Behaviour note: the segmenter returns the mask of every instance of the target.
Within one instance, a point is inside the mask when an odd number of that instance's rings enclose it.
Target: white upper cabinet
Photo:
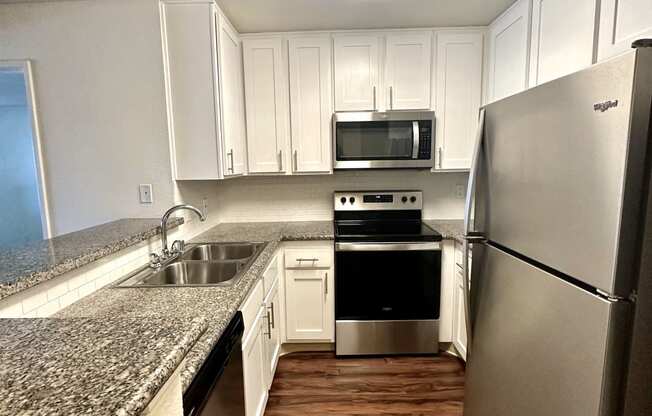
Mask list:
[[[288,42],[290,87],[291,131],[292,170],[297,173],[318,172],[329,172],[332,166],[331,161],[331,120],[333,109],[331,98],[332,94],[331,55],[331,40],[329,36],[314,37],[306,37],[290,38]]]
[[[488,64],[488,84],[487,99],[489,103],[522,91],[528,87],[528,52],[529,48],[531,0],[519,0],[493,22],[489,25],[488,34],[489,51]]]
[[[421,109],[430,109],[431,88],[432,32],[397,32],[388,34],[386,44],[386,56],[385,79],[386,101],[388,110]]]
[[[451,169],[470,169],[472,154],[478,124],[479,108],[481,104],[482,69],[483,47],[483,32],[454,31],[456,30],[437,32],[436,87],[436,101],[435,105],[436,125],[437,168],[446,170]]]
[[[174,179],[217,179],[221,177],[219,148],[218,89],[214,56],[215,46],[215,24],[213,16],[213,6],[209,3],[161,3],[161,18],[164,35],[163,40],[167,98],[169,131],[173,152]]]
[[[629,50],[633,41],[642,38],[648,38],[652,37],[652,2],[649,0],[601,0],[599,40],[598,49],[598,58],[602,60],[623,52]]]
[[[379,79],[378,69],[379,65],[379,37],[373,36],[336,35],[334,39],[335,81],[335,111],[370,111],[378,109]]]
[[[530,86],[534,86],[571,73],[589,66],[594,62],[594,50],[596,27],[597,0],[577,0],[570,2],[566,0],[534,0],[533,7],[532,30],[532,44],[530,62]]]
[[[218,41],[219,49],[219,74],[221,95],[223,151],[224,176],[243,175],[246,171],[246,146],[245,127],[244,90],[242,69],[241,39],[221,13],[218,17],[219,37]]]
[[[266,38],[248,38],[243,40],[246,110],[246,117],[248,148],[248,164],[250,173],[274,173],[283,172],[288,169],[284,152],[287,141],[288,130],[287,121],[288,117],[287,84],[286,78],[287,64],[283,59],[282,40],[279,36]]]

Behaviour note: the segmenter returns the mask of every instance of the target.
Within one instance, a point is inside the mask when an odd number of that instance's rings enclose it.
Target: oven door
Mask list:
[[[441,261],[440,244],[436,242],[402,243],[351,243],[337,242],[336,247],[335,276],[335,308],[336,320],[357,321],[386,321],[435,320],[439,318]]]
[[[339,113],[334,116],[334,169],[432,167],[432,119],[420,120],[414,117],[425,117],[419,113],[414,114],[408,113],[397,114],[389,113]]]

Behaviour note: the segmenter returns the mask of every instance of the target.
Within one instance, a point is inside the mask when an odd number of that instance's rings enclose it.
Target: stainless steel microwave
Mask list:
[[[333,135],[334,169],[412,168],[432,168],[434,164],[433,144],[435,119],[433,111],[391,111],[389,112],[351,112],[335,113],[333,117]]]

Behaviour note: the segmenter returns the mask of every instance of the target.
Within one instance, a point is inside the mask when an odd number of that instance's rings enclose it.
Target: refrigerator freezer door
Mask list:
[[[639,213],[647,131],[647,125],[633,123],[634,106],[647,108],[646,123],[650,116],[649,85],[646,99],[634,100],[635,71],[642,61],[636,53],[630,53],[599,65],[540,86],[487,106],[485,116],[484,159],[479,185],[488,187],[480,191],[486,196],[484,217],[486,222],[477,227],[492,241],[611,294],[627,297],[631,290],[631,271],[624,270],[632,265],[636,251],[635,242],[640,225],[636,223]]]
[[[576,287],[515,257],[488,245],[474,246],[472,304],[474,337],[467,366],[467,375],[464,411],[464,416],[551,416],[555,415],[592,416],[614,415],[612,407],[618,405],[619,399],[609,393],[618,390],[624,336],[620,336],[620,331],[625,331],[630,312],[630,304],[623,302],[611,302]]]

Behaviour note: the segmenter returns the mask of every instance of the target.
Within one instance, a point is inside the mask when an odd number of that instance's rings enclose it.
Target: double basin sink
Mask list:
[[[216,243],[214,244],[201,244],[191,245],[177,257],[157,268],[145,267],[128,276],[116,285],[118,287],[168,287],[191,286],[230,286],[237,282],[242,273],[256,258],[264,248],[264,243]]]

